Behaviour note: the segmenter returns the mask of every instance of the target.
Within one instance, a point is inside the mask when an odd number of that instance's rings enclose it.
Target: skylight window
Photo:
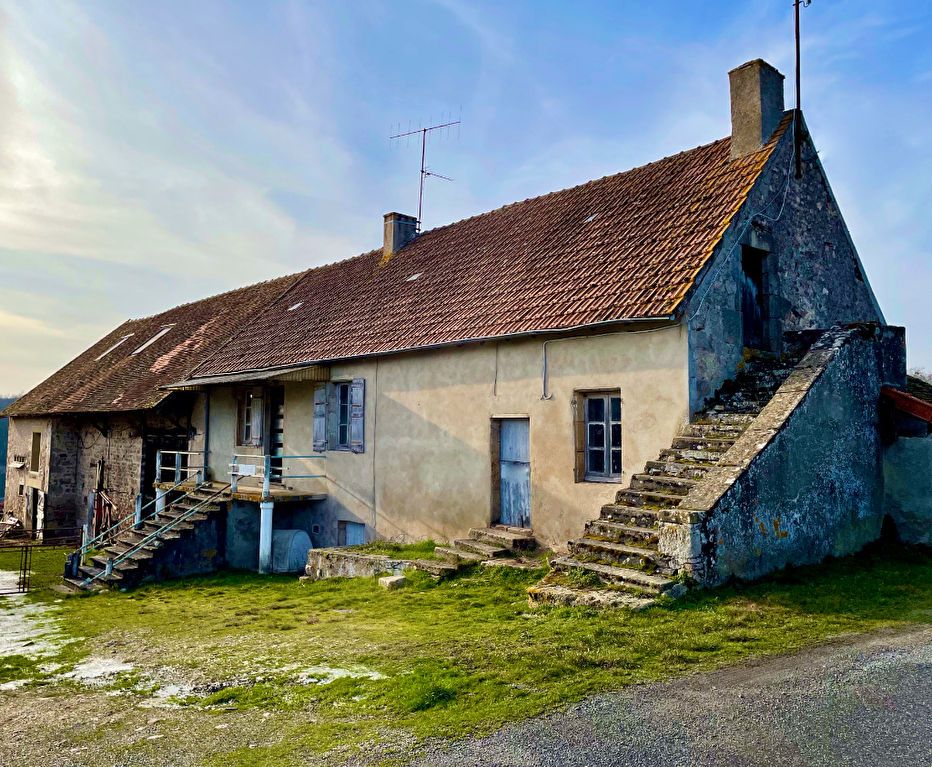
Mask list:
[[[105,357],[117,348],[134,335],[135,334],[131,333],[121,337],[119,340],[107,349],[96,358],[95,361],[99,361]]]
[[[422,273],[417,273],[412,275],[407,278],[406,279],[407,282],[412,282],[418,280],[422,275]]]
[[[288,307],[287,311],[291,312],[296,310],[300,307],[302,306],[303,302],[299,302],[289,307]]]
[[[137,355],[168,333],[174,326],[174,324],[164,326],[151,338],[132,352],[133,355]]]

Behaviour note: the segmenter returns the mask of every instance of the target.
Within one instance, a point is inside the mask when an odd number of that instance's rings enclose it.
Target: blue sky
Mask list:
[[[355,254],[380,244],[382,213],[416,208],[418,151],[415,143],[390,146],[391,129],[462,114],[462,129],[429,145],[429,165],[457,181],[429,180],[424,217],[427,228],[618,171],[724,136],[729,132],[727,70],[751,58],[764,57],[793,79],[791,2],[466,2],[455,0],[320,2],[0,2],[0,392],[23,392],[122,321],[237,286]],[[932,292],[932,236],[932,7],[882,0],[816,0],[804,12],[804,112],[888,322],[907,325],[911,365],[932,368],[932,315],[925,304]]]

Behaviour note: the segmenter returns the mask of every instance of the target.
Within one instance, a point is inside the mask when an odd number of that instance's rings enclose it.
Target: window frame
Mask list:
[[[351,451],[351,412],[352,406],[351,381],[334,382],[335,417],[334,421],[335,440],[334,450]]]
[[[265,435],[266,415],[264,411],[266,400],[265,392],[260,387],[250,387],[237,390],[236,401],[237,422],[236,427],[236,447],[262,448],[265,444]],[[260,422],[260,434],[254,436],[251,431],[256,422],[252,411],[257,406],[263,409]]]
[[[40,472],[41,466],[42,436],[42,431],[33,431],[32,436],[29,467],[30,473],[36,474]]]
[[[582,409],[582,424],[583,480],[590,482],[602,482],[617,483],[622,481],[624,473],[623,462],[623,404],[620,390],[580,391],[580,402]],[[590,418],[589,402],[602,401],[602,419]],[[601,426],[602,436],[602,445],[591,446],[593,427]],[[592,468],[591,454],[601,450],[602,469]],[[612,460],[616,452],[618,471],[614,470]],[[618,410],[616,419],[612,406],[617,401]],[[617,441],[614,435],[617,427]]]

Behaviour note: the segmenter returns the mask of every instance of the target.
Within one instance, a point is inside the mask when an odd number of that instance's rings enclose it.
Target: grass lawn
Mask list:
[[[414,572],[409,586],[393,592],[381,590],[373,578],[300,583],[295,578],[229,574],[143,587],[133,592],[64,597],[43,587],[29,597],[52,604],[64,633],[77,640],[60,648],[55,660],[66,669],[87,656],[113,657],[133,664],[134,670],[108,683],[108,715],[120,707],[123,724],[76,720],[63,737],[70,743],[92,743],[115,759],[133,753],[144,762],[145,749],[180,749],[191,756],[191,765],[300,765],[333,748],[327,758],[336,764],[362,750],[374,763],[399,761],[426,736],[452,737],[489,731],[502,723],[535,715],[600,691],[733,663],[757,655],[788,652],[844,633],[932,621],[932,557],[929,553],[884,543],[856,556],[786,573],[760,584],[701,592],[640,612],[600,612],[576,608],[528,609],[525,589],[542,574],[502,569],[476,570],[440,584]],[[74,682],[57,680],[34,661],[12,657],[0,665],[0,682],[30,676],[31,685],[1,695],[23,706],[74,695],[103,697],[102,691],[77,690]],[[177,693],[174,707],[159,709],[158,741],[134,740],[131,725],[146,720],[138,711],[167,676],[191,680],[194,686]],[[49,584],[60,571],[63,554],[44,552],[36,555],[37,582]]]

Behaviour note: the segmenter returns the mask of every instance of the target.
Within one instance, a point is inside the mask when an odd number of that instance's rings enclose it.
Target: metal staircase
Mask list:
[[[68,556],[64,579],[66,585],[79,590],[91,590],[107,586],[131,587],[137,584],[152,572],[160,557],[164,557],[176,541],[180,541],[213,513],[219,511],[230,498],[230,486],[184,479],[145,506],[128,515],[94,538],[86,542]],[[164,498],[174,491],[184,493],[180,497],[162,506]]]

